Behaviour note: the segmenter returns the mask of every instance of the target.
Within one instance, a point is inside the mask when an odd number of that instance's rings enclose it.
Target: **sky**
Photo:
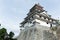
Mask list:
[[[18,36],[20,32],[20,27],[19,27],[21,22],[22,22],[27,15],[26,15],[29,11],[34,5],[39,3],[40,5],[44,7],[44,8],[48,13],[48,14],[52,15],[52,17],[56,19],[60,19],[60,0],[0,0],[0,23],[2,26],[3,27],[7,29],[8,33],[11,31],[13,31],[15,34],[15,36]]]

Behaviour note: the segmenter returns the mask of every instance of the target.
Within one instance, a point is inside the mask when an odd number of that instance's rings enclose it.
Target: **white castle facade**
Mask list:
[[[60,40],[60,36],[57,34],[60,34],[59,32],[60,28],[59,25],[60,27],[60,25],[58,21],[58,20],[55,19],[51,17],[52,16],[47,14],[47,11],[44,10],[43,7],[38,4],[35,4],[30,10],[30,11],[27,15],[27,17],[23,20],[25,21],[21,22],[21,26],[20,27],[25,29],[21,29],[20,35],[18,36],[17,40]]]

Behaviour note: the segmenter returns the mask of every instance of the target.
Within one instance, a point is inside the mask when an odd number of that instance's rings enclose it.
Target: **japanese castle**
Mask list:
[[[51,17],[51,15],[47,14],[47,11],[43,9],[43,7],[41,5],[37,4],[35,4],[30,10],[28,14],[27,13],[27,17],[25,17],[23,22],[21,22],[20,31],[21,31],[19,36],[18,36],[17,40],[60,40],[60,37],[57,35],[60,34],[59,32],[60,28],[60,26],[59,28],[60,24],[57,22],[59,21]]]

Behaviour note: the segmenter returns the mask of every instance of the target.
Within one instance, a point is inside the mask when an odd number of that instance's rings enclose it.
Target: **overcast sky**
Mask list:
[[[5,28],[9,31],[7,32],[13,31],[16,35],[17,36],[18,35],[20,30],[19,31],[20,27],[19,29],[19,24],[22,20],[23,22],[23,20],[26,16],[26,15],[29,11],[29,10],[34,4],[38,3],[42,6],[43,6],[46,11],[48,11],[48,14],[52,15],[53,18],[57,18],[58,20],[58,16],[60,19],[60,0],[0,0],[0,23],[3,25],[1,26]]]

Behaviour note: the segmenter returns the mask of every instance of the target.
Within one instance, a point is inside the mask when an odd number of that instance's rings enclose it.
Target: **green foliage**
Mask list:
[[[9,39],[12,40],[13,40],[14,33],[12,32],[10,32],[9,35]]]
[[[14,34],[15,33],[11,32],[8,34],[6,29],[5,28],[1,28],[3,29],[0,29],[0,40],[15,40],[17,39],[13,39]]]
[[[0,29],[0,39],[3,40],[6,33],[7,33],[5,28],[1,28],[3,29]]]
[[[56,31],[57,29],[57,27],[51,27],[51,30]]]

